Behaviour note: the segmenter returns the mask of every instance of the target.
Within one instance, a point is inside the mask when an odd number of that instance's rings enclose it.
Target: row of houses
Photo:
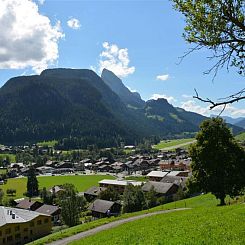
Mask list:
[[[99,199],[98,198],[101,192],[105,191],[107,188],[111,187],[115,190],[122,195],[127,185],[140,186],[143,192],[149,192],[153,189],[156,193],[156,197],[164,197],[169,198],[173,196],[180,188],[184,189],[188,178],[189,172],[187,171],[152,171],[146,176],[150,179],[145,182],[129,180],[115,180],[105,179],[98,182],[99,186],[90,188],[84,192],[84,196],[88,202],[92,202],[88,209],[91,210],[93,216],[98,218],[105,217],[112,214],[114,215],[120,213],[121,202],[117,202],[107,201]]]

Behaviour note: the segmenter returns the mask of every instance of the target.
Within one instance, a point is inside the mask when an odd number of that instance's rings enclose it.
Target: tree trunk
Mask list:
[[[225,197],[221,197],[223,198],[220,198],[220,206],[222,206],[226,205],[225,202]]]

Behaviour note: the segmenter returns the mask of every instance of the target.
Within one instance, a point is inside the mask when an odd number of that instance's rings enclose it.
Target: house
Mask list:
[[[124,190],[127,185],[131,184],[135,186],[141,186],[143,182],[136,181],[130,180],[127,181],[123,180],[115,180],[106,179],[99,181],[99,185],[100,187],[104,187],[109,188],[107,187],[112,187],[116,190],[121,194],[123,194]]]
[[[44,204],[38,201],[34,201],[30,199],[22,199],[24,200],[20,200],[16,206],[16,208],[24,209],[34,211],[43,205]]]
[[[15,208],[0,206],[0,244],[7,245],[19,245],[28,243],[39,238],[47,235],[51,233],[52,224],[51,223],[51,218],[49,215],[41,214],[37,212]]]
[[[112,215],[114,215],[114,216],[119,214],[121,209],[121,205],[119,203],[105,200],[97,199],[92,203],[91,203],[89,207],[87,208],[92,212],[92,216],[95,217],[99,218],[108,217]]]
[[[35,210],[36,212],[51,216],[51,221],[54,223],[52,224],[57,224],[60,220],[61,211],[60,207],[53,205],[49,205],[45,204],[43,205],[39,208]]]
[[[177,176],[184,177],[188,177],[189,173],[189,171],[172,171],[168,173],[168,176]]]
[[[52,173],[54,169],[53,167],[46,166],[42,166],[35,169],[41,174],[52,174]]]
[[[90,202],[98,197],[98,196],[101,192],[106,190],[108,188],[102,187],[95,187],[95,186],[90,188],[84,192],[84,196],[88,202]]]
[[[177,184],[177,185],[182,187],[183,188],[187,187],[186,186],[186,183],[188,178],[187,177],[173,176],[168,176],[168,175],[164,177],[161,181],[161,182],[168,183],[172,183]]]
[[[65,160],[65,161],[57,163],[55,166],[56,168],[61,169],[70,169],[68,168],[72,169],[73,167],[73,163],[67,160]]]
[[[149,179],[149,181],[156,181],[160,182],[164,176],[165,176],[169,173],[168,172],[160,171],[151,171],[151,172],[147,174],[147,176]]]
[[[152,190],[152,188],[154,189],[158,196],[164,196],[168,197],[173,195],[174,194],[178,191],[179,186],[173,183],[168,183],[152,181],[148,181],[142,186],[142,190],[145,192],[148,192]]]
[[[55,196],[58,195],[64,191],[64,189],[59,186],[54,186],[48,190]]]

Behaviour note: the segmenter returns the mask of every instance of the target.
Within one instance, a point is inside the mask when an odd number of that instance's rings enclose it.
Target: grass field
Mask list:
[[[213,195],[207,194],[175,202],[170,203],[163,205],[147,210],[145,210],[133,213],[124,214],[118,217],[105,218],[83,224],[63,230],[50,235],[35,241],[29,244],[36,245],[42,245],[47,244],[53,241],[68,237],[73,235],[93,228],[117,220],[139,215],[145,213],[156,212],[154,211],[164,210],[187,207],[200,210],[204,208],[213,208],[216,210],[218,202]],[[83,239],[76,244],[90,244],[88,243],[83,243]],[[111,239],[107,237],[108,241],[103,244],[108,244],[107,242]],[[124,243],[127,244],[134,244],[134,243]],[[135,243],[140,245],[142,243]],[[164,243],[167,244],[172,244],[170,243]],[[245,205],[243,203],[244,207],[245,209]],[[178,244],[183,244],[182,242]],[[190,222],[190,219],[187,220]],[[95,243],[90,243],[93,244]],[[147,243],[150,244],[152,243]]]
[[[44,146],[55,147],[53,146],[59,142],[56,140],[51,140],[53,141],[48,141],[38,142],[37,145],[40,146]]]
[[[16,156],[13,154],[0,154],[0,158],[4,159],[8,156],[10,158],[10,162],[16,162]]]
[[[72,175],[68,176],[42,176],[38,177],[39,187],[39,189],[42,189],[43,187],[50,188],[55,185],[60,185],[65,183],[69,183],[74,184],[78,191],[82,192],[86,190],[92,186],[98,186],[98,181],[102,180],[103,179],[114,179],[114,177],[109,175]],[[8,189],[16,189],[16,196],[13,197],[15,198],[19,198],[23,197],[23,193],[27,191],[26,190],[27,178],[15,178],[11,179],[8,179],[7,184],[1,186],[0,188],[4,190],[5,191]]]
[[[145,176],[129,176],[125,178],[125,180],[129,180],[142,181],[146,181],[149,179]]]
[[[158,150],[170,147],[173,147],[174,149],[175,146],[178,147],[178,145],[187,143],[191,142],[190,143],[194,141],[196,139],[192,138],[187,138],[189,139],[182,139],[170,140],[166,140],[162,141],[158,144],[153,146],[153,148],[158,149]]]
[[[239,204],[224,207],[200,208],[159,215],[146,218],[125,224],[115,228],[101,232],[97,234],[73,243],[73,245],[90,244],[105,244],[109,245],[120,244],[182,244],[245,244],[245,204]]]
[[[7,173],[7,169],[5,168],[0,168],[0,176],[2,174],[6,174]]]
[[[245,141],[245,132],[244,132],[240,134],[234,137],[236,138],[236,139],[241,141]]]

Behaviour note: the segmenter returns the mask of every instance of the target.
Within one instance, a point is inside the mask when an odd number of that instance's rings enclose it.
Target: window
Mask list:
[[[7,242],[8,242],[13,240],[13,237],[12,236],[8,236],[7,238]]]
[[[31,229],[30,232],[31,236],[33,233],[33,231]]]
[[[28,227],[24,228],[24,232],[28,232],[28,228],[26,228]]]
[[[28,240],[28,236],[26,236],[25,235],[24,240]]]
[[[32,222],[34,221],[30,222],[30,227],[34,227],[34,222]]]
[[[15,235],[15,239],[20,239],[21,238],[21,234],[19,233]]]
[[[5,240],[6,241],[4,237],[3,239],[3,244],[5,244]]]
[[[0,236],[2,236],[2,231],[0,231]]]
[[[37,223],[37,225],[41,225],[42,224],[42,220],[38,220]]]
[[[11,232],[11,228],[7,228],[5,231],[5,234],[10,234]]]
[[[44,223],[48,223],[48,218],[45,218]]]
[[[20,226],[16,226],[15,229],[15,231],[19,231],[20,230]]]

